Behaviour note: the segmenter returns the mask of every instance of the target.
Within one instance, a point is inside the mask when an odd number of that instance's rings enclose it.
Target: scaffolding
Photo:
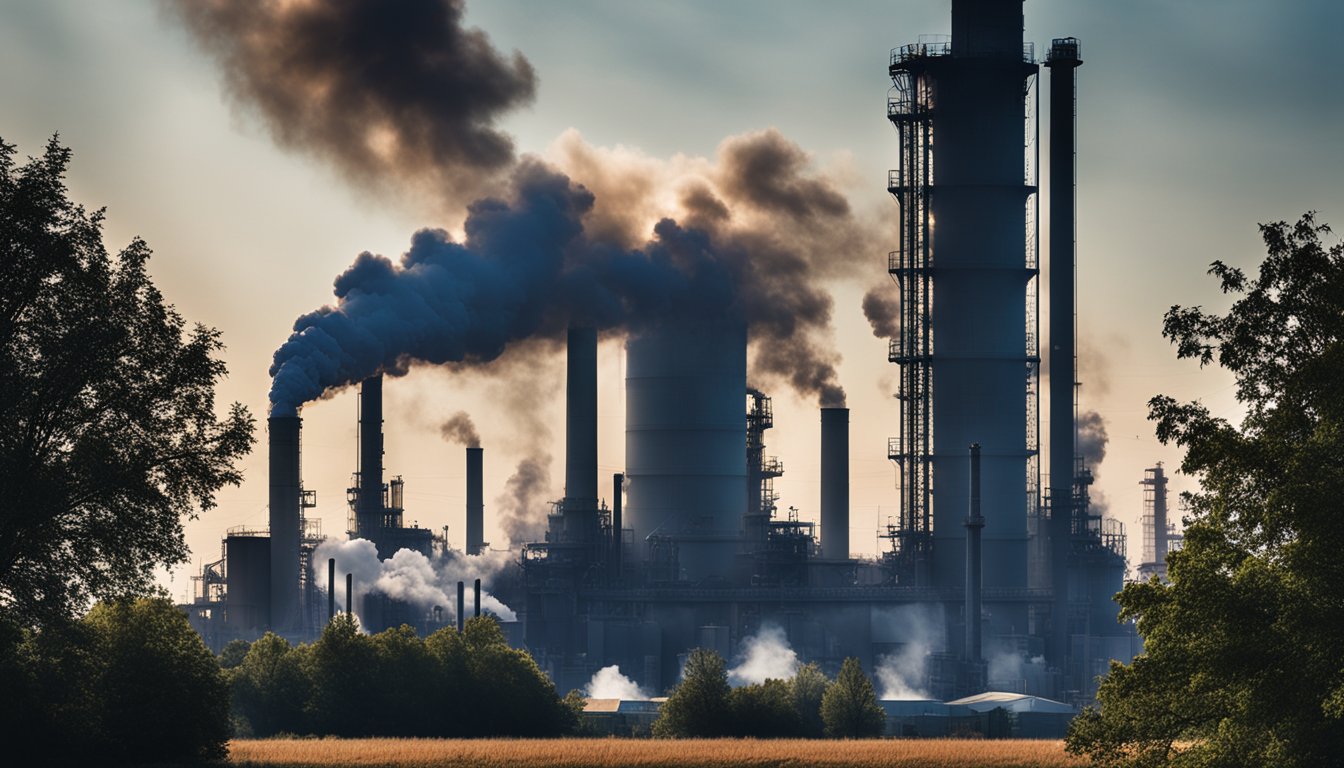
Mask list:
[[[783,464],[778,458],[765,456],[764,431],[773,427],[772,403],[770,398],[758,390],[749,389],[747,393],[746,433],[748,480],[748,507],[743,519],[746,546],[748,551],[754,551],[766,545],[771,523],[777,508],[779,497],[773,487],[773,480],[783,475]]]
[[[888,255],[888,271],[900,289],[900,335],[890,341],[888,360],[901,366],[897,396],[900,406],[899,435],[888,440],[888,458],[898,466],[899,521],[887,529],[898,578],[918,580],[919,565],[931,552],[933,501],[933,329],[931,320],[933,247],[929,200],[933,185],[933,131],[934,87],[926,69],[930,58],[950,56],[950,39],[942,36],[927,36],[892,51],[889,68],[893,86],[889,93],[887,113],[900,138],[900,167],[888,172],[888,190],[900,208],[900,247]]]

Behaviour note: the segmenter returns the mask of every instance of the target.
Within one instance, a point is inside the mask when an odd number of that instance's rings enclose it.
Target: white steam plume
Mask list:
[[[795,675],[799,666],[798,656],[789,644],[782,628],[774,625],[764,625],[755,634],[745,639],[741,645],[738,664],[728,671],[729,681],[734,687],[762,683],[767,679],[787,680]]]
[[[600,669],[593,677],[585,687],[585,695],[592,699],[649,700],[649,694],[636,683],[621,673],[618,665],[612,665]]]
[[[901,644],[899,650],[879,658],[876,673],[881,689],[880,698],[889,700],[927,699],[929,695],[926,686],[928,654],[944,645],[940,607],[922,605],[909,605],[881,611],[874,614],[875,633],[884,635]]]

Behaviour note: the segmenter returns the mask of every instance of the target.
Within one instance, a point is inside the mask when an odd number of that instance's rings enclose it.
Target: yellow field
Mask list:
[[[389,768],[462,768],[478,766],[489,768],[524,768],[550,766],[569,768],[614,768],[618,766],[685,768],[692,766],[735,766],[780,767],[825,766],[836,768],[947,768],[969,766],[1057,767],[1086,765],[1085,761],[1066,755],[1060,741],[1010,740],[911,740],[815,741],[567,739],[557,740],[488,740],[301,739],[295,740],[241,740],[230,743],[231,765],[295,768],[310,766],[385,766]]]

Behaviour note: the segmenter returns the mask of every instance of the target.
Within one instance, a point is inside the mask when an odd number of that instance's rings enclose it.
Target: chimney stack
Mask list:
[[[334,619],[336,611],[334,589],[335,589],[336,567],[335,558],[329,558],[328,563],[328,615],[329,621]]]
[[[1068,645],[1068,567],[1075,510],[1073,502],[1076,444],[1076,415],[1075,408],[1076,354],[1075,264],[1076,254],[1075,210],[1076,104],[1076,68],[1081,64],[1079,44],[1076,38],[1053,39],[1045,65],[1050,69],[1049,182],[1049,260],[1050,462],[1049,466],[1051,587],[1054,594],[1052,610],[1052,634],[1049,649],[1052,663],[1063,667]]]
[[[379,545],[383,514],[383,483],[382,462],[383,452],[382,375],[378,374],[364,380],[361,384],[359,425],[359,450],[358,495],[356,507],[356,521],[357,535]],[[390,554],[379,552],[380,557]]]
[[[849,408],[821,408],[821,537],[824,559],[834,560],[849,559]]]
[[[474,581],[474,616],[478,618],[481,614],[481,579],[477,578]]]
[[[624,473],[614,473],[613,478],[612,528],[612,546],[610,555],[611,571],[612,578],[619,579],[622,573],[623,541],[623,495]]]
[[[353,602],[353,573],[346,573],[346,614],[353,616],[353,612],[352,608]]]
[[[596,510],[597,498],[597,333],[594,327],[571,327],[568,332],[567,345],[566,430],[566,463],[565,496],[566,506],[581,510]]]
[[[464,611],[465,586],[463,581],[457,581],[457,610],[456,614],[457,620],[457,628],[459,632],[463,632],[465,620]]]
[[[479,556],[484,548],[483,529],[483,449],[479,447],[466,447],[466,554]]]
[[[300,567],[301,486],[300,473],[300,441],[301,419],[297,416],[273,416],[268,421],[270,566],[270,628],[281,634],[301,629],[301,616],[299,595]]]

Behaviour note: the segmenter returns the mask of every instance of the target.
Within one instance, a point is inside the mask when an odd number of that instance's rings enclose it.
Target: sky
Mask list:
[[[1078,74],[1078,305],[1081,405],[1104,416],[1110,440],[1096,488],[1129,532],[1130,565],[1138,559],[1143,470],[1160,460],[1175,469],[1181,453],[1155,441],[1144,403],[1157,393],[1202,401],[1229,417],[1238,413],[1227,375],[1179,360],[1161,334],[1162,313],[1174,303],[1223,310],[1228,303],[1205,272],[1214,258],[1252,269],[1264,254],[1256,224],[1318,211],[1319,220],[1344,227],[1343,50],[1333,37],[1344,27],[1344,5],[1323,1],[1027,0],[1026,35],[1042,57],[1051,37],[1078,36],[1084,63]],[[219,558],[220,538],[229,527],[266,525],[265,419],[271,358],[298,316],[332,301],[332,281],[362,250],[398,257],[420,227],[460,228],[464,211],[433,200],[352,182],[318,158],[278,147],[261,118],[226,97],[219,68],[182,26],[150,1],[0,0],[0,138],[33,155],[54,132],[75,152],[68,181],[74,200],[107,210],[106,241],[114,251],[139,234],[155,251],[149,271],[184,317],[222,330],[230,376],[219,385],[220,408],[241,401],[258,417],[258,449],[242,463],[246,479],[186,527],[193,562],[162,577],[173,596],[182,597],[200,563]],[[635,157],[685,163],[713,157],[727,137],[775,127],[842,187],[854,211],[894,225],[897,208],[885,190],[885,171],[897,163],[897,135],[885,118],[888,51],[921,35],[949,32],[949,1],[822,2],[468,1],[465,23],[483,30],[498,50],[525,55],[537,74],[536,99],[499,119],[520,152],[555,158],[564,136]],[[503,542],[493,511],[518,460],[549,447],[551,499],[563,492],[563,358],[541,355],[529,362],[525,387],[503,372],[419,368],[386,384],[386,472],[406,480],[407,521],[448,532],[451,544],[463,545],[463,450],[439,437],[438,424],[459,409],[472,414],[485,446],[487,540]],[[834,342],[851,410],[851,551],[876,553],[876,532],[896,510],[895,468],[885,457],[885,438],[896,432],[895,369],[858,307],[864,291],[885,276],[885,252],[893,243],[871,253],[871,274],[826,284],[834,300]],[[304,408],[303,472],[328,535],[345,529],[345,490],[355,466],[355,395],[348,389]],[[815,521],[819,499],[816,402],[777,388],[767,451],[784,460],[780,505]],[[623,468],[623,350],[613,341],[600,349],[599,470],[609,474]],[[1049,251],[1043,198],[1041,260]],[[1177,475],[1172,490],[1191,489],[1191,480]]]

